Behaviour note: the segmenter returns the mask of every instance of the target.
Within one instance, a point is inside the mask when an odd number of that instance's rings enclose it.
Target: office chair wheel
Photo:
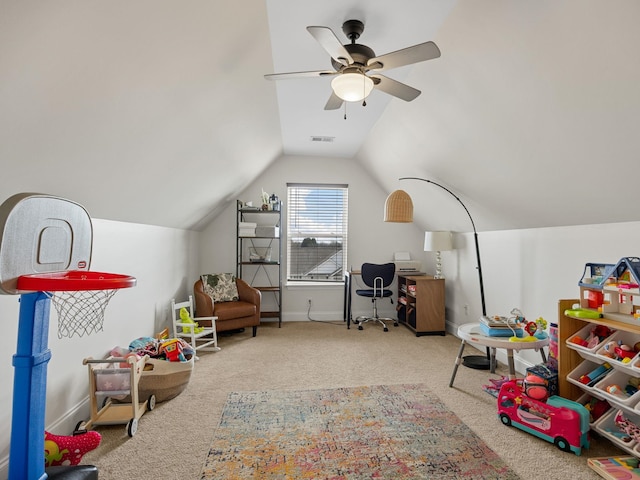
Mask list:
[[[363,330],[363,326],[362,325],[358,325],[358,330]]]
[[[399,325],[399,323],[398,322],[394,322],[394,327],[398,327]]]
[[[384,327],[383,331],[386,332],[388,332],[388,330],[389,332],[388,327]]]

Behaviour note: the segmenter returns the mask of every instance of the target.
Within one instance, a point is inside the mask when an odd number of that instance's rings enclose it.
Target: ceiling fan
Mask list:
[[[308,26],[307,30],[331,56],[331,62],[334,70],[326,70],[268,74],[265,78],[271,80],[311,77],[333,76],[331,96],[325,106],[325,110],[332,110],[340,108],[344,101],[351,102],[362,101],[366,106],[366,98],[374,88],[406,101],[411,101],[421,94],[419,90],[380,74],[380,72],[440,57],[441,52],[435,43],[430,41],[378,56],[374,52],[370,47],[356,42],[364,30],[364,23],[358,20],[348,20],[342,25],[342,30],[351,43],[343,45],[330,28],[321,26]]]

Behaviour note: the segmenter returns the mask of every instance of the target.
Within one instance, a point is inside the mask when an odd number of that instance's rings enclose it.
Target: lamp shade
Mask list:
[[[436,231],[432,232],[425,232],[424,251],[447,251],[453,249],[452,236],[451,232],[447,231]]]
[[[409,223],[413,221],[413,204],[410,196],[403,190],[396,190],[388,196],[385,202],[385,209],[384,222]]]
[[[372,79],[361,73],[344,73],[334,77],[331,83],[332,88],[335,94],[344,101],[353,102],[362,100],[370,94],[373,88],[374,84]]]

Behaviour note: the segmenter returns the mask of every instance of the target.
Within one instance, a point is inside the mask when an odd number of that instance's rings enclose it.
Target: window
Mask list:
[[[287,281],[341,283],[344,278],[343,265],[347,265],[348,185],[299,184],[288,184],[287,263]]]

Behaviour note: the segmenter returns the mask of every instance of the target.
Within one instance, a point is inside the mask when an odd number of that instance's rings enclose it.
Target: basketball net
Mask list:
[[[75,334],[81,337],[96,332],[102,331],[103,327],[104,313],[109,301],[118,290],[113,289],[111,290],[87,290],[46,292],[53,304],[58,315],[58,338],[67,337],[71,337]]]

